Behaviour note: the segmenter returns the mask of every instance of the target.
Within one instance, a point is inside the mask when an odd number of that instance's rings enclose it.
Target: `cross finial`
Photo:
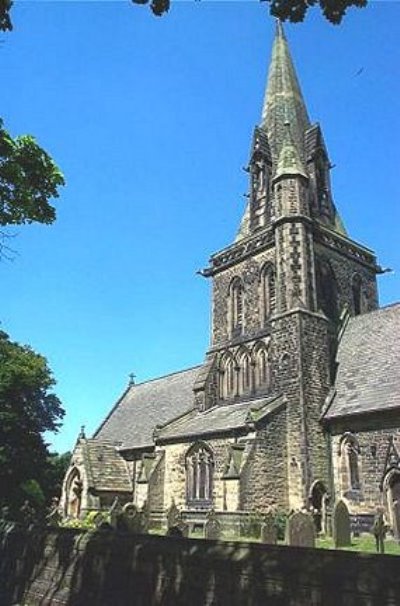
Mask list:
[[[129,383],[130,387],[131,385],[135,385],[135,380],[136,376],[132,371],[129,375]]]

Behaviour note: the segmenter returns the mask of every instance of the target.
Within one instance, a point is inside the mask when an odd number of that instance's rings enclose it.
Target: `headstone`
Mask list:
[[[180,512],[177,506],[176,505],[174,500],[172,500],[172,502],[168,510],[167,511],[167,527],[169,528],[174,526],[178,523],[181,518]]]
[[[214,540],[218,540],[221,536],[221,524],[216,515],[215,511],[213,509],[207,514],[204,529],[204,534],[206,539]]]
[[[336,548],[343,547],[351,545],[350,517],[349,512],[347,506],[344,501],[340,500],[335,505],[333,512],[333,534],[334,544]]]
[[[189,527],[184,521],[180,512],[173,499],[170,507],[167,512],[167,536],[175,536],[188,537],[189,531]]]
[[[311,514],[300,511],[302,512],[293,512],[288,518],[286,530],[286,541],[288,545],[304,547],[315,547],[315,527]]]
[[[386,534],[387,528],[388,528],[384,520],[383,511],[378,509],[374,519],[374,522],[372,527],[372,531],[374,535],[376,544],[376,549],[378,553],[384,554],[384,542]]]
[[[138,534],[142,533],[142,518],[141,513],[138,509],[134,503],[127,503],[122,507],[122,512],[118,518],[118,529],[133,533]]]
[[[275,545],[277,542],[278,533],[277,528],[275,521],[274,515],[271,513],[267,513],[265,517],[261,526],[261,533],[260,535],[262,543]]]

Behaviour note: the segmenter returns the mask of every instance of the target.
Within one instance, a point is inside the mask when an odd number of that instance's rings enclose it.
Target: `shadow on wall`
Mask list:
[[[1,534],[0,587],[0,605],[27,604],[34,606],[170,606],[289,606],[382,606],[400,604],[400,581],[397,573],[399,561],[395,556],[381,556],[290,547],[127,534],[104,530],[88,533],[70,529],[46,529],[26,531],[16,529],[5,536]]]

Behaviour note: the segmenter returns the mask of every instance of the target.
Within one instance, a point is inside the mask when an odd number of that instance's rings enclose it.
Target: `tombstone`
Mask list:
[[[172,502],[168,510],[167,511],[167,527],[168,529],[176,525],[181,519],[180,511],[179,510],[176,505],[174,500],[172,500]]]
[[[173,536],[188,537],[189,531],[189,527],[184,521],[180,512],[173,499],[170,507],[167,512],[167,536]]]
[[[134,503],[128,503],[123,506],[121,514],[118,517],[117,528],[124,531],[137,534],[141,534],[143,532],[142,521],[142,516],[138,509]]]
[[[277,543],[278,533],[277,527],[275,521],[274,515],[270,512],[265,515],[261,528],[260,538],[262,543],[267,544],[275,545]]]
[[[289,546],[311,547],[315,547],[315,527],[311,514],[300,511],[302,512],[298,512],[292,513],[288,518],[286,530],[286,541]]]
[[[220,539],[221,535],[221,524],[217,517],[214,509],[211,509],[206,516],[206,520],[204,528],[204,534],[206,539],[215,540]]]
[[[348,546],[351,545],[350,516],[347,506],[344,501],[340,500],[335,505],[333,513],[333,536],[335,548]]]
[[[384,554],[385,551],[384,546],[384,542],[386,534],[388,527],[385,522],[384,517],[383,511],[379,508],[374,518],[374,522],[371,530],[374,535],[376,544],[376,549],[378,553]]]

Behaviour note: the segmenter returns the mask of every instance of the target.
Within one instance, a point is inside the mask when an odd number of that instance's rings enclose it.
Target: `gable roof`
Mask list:
[[[334,394],[330,404],[324,415],[324,420],[331,421],[344,416],[365,414],[380,411],[385,411],[400,407],[400,302],[350,319],[339,344],[337,356],[338,368]]]
[[[194,402],[193,388],[196,378],[201,366],[188,369],[138,384],[131,385],[125,392],[95,433],[93,437],[97,440],[108,440],[117,445],[121,449],[154,447],[153,434],[154,428],[158,425],[163,424],[193,408]]]
[[[189,411],[184,415],[166,424],[157,430],[157,442],[161,442],[178,438],[183,439],[203,436],[213,434],[223,434],[234,430],[251,428],[254,423],[256,423],[279,408],[286,403],[285,397],[281,396],[259,398],[237,403],[232,403],[221,406],[216,406],[200,413],[197,409]]]
[[[87,474],[89,487],[102,491],[125,492],[131,492],[132,486],[126,462],[116,449],[114,445],[97,440],[82,438],[80,441],[85,469]]]

